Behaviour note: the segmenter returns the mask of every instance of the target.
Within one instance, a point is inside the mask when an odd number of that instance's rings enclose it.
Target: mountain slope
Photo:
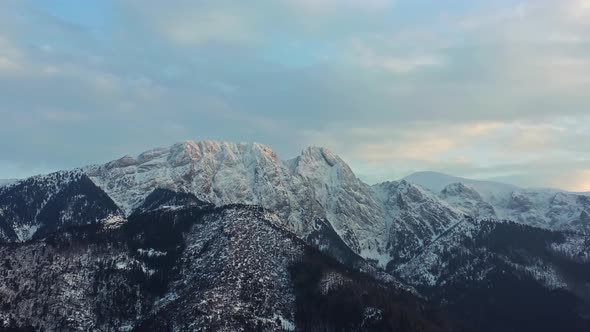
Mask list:
[[[433,172],[419,172],[406,177],[406,180],[436,193],[450,204],[460,209],[465,213],[475,217],[504,219],[538,227],[557,230],[569,230],[590,233],[590,195],[581,193],[572,193],[551,189],[525,189],[501,183],[466,179]]]
[[[101,165],[29,178],[0,188],[0,237],[5,244],[0,244],[0,328],[33,328],[39,330],[134,330],[138,331],[169,330],[382,330],[419,331],[457,330],[447,319],[433,313],[417,294],[447,311],[451,318],[476,331],[586,331],[588,326],[590,238],[584,234],[590,221],[588,196],[549,190],[527,190],[506,185],[428,174],[425,188],[406,179],[369,186],[357,179],[345,162],[325,148],[310,147],[292,160],[280,160],[270,148],[257,144],[190,141]],[[576,230],[554,232],[547,228]],[[507,217],[519,223],[501,221]]]
[[[498,182],[475,180],[448,175],[443,173],[433,172],[416,172],[404,178],[408,182],[414,183],[422,187],[437,193],[442,191],[446,187],[455,183],[461,183],[477,191],[485,200],[490,200],[497,196],[503,196],[517,190],[522,189],[513,185]]]
[[[396,267],[396,272],[405,280],[448,310],[453,317],[459,317],[475,330],[482,331],[586,331],[590,326],[589,314],[590,310],[590,237],[573,233],[555,232],[510,222],[466,219],[425,248],[411,260]]]
[[[387,182],[373,186],[373,190],[376,196],[380,198],[387,215],[387,222],[389,226],[389,235],[387,247],[391,259],[389,263],[394,265],[407,260],[448,229],[464,219],[462,212],[450,206],[433,194],[417,186],[403,180],[399,182]]]
[[[472,188],[465,185],[465,184],[458,182],[460,183],[453,183],[448,185],[440,192],[439,197],[454,207],[462,211],[466,214],[475,218],[497,218],[496,212],[493,206],[484,200],[478,192]]]
[[[28,241],[35,235],[46,234],[60,228],[69,226],[104,222],[122,217],[121,212],[114,202],[83,173],[76,171],[66,171],[32,177],[4,187],[0,187],[0,242]]]
[[[0,327],[56,331],[68,330],[77,331],[97,330],[108,331],[134,330],[139,331],[259,331],[346,329],[382,330],[395,328],[399,331],[448,331],[448,323],[428,316],[423,302],[412,295],[358,272],[352,271],[312,248],[278,224],[274,216],[258,207],[234,205],[220,208],[196,207],[181,209],[159,209],[131,216],[129,222],[117,228],[96,224],[75,227],[26,243],[0,246],[3,268],[0,279]]]
[[[443,232],[462,217],[462,213],[438,198],[405,182],[403,186],[382,185],[370,187],[358,179],[344,161],[325,148],[309,147],[294,159],[283,161],[269,148],[259,144],[187,141],[170,147],[147,151],[136,157],[125,157],[104,165],[90,166],[77,171],[58,173],[24,180],[15,185],[6,187],[1,192],[19,193],[24,197],[30,192],[40,195],[34,203],[18,209],[7,209],[0,221],[0,230],[7,242],[28,240],[46,222],[36,216],[54,194],[62,202],[81,208],[98,204],[107,215],[96,216],[88,211],[82,218],[72,219],[65,206],[52,209],[65,215],[56,227],[112,220],[117,223],[125,218],[117,209],[123,210],[126,216],[154,209],[148,204],[165,205],[172,208],[193,204],[249,204],[258,205],[277,214],[283,224],[303,239],[353,267],[360,257],[368,259],[383,267],[392,261],[402,260],[415,250]],[[86,186],[93,194],[64,190],[75,177],[75,182],[94,182]],[[162,203],[168,199],[166,192],[187,194],[182,198],[172,195],[178,201]],[[28,183],[46,183],[30,190]],[[153,202],[145,201],[149,194]],[[155,191],[159,191],[159,197],[154,197]],[[13,204],[19,200],[10,199]]]

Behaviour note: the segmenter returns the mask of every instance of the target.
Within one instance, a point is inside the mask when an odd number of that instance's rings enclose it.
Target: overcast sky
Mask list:
[[[264,0],[260,1],[32,0],[1,0],[0,5],[0,178],[20,177],[115,159],[121,156],[186,140],[256,141],[271,146],[286,160],[308,145],[326,146],[347,160],[360,177],[370,182],[402,177],[414,171],[433,170],[469,177],[501,180],[525,186],[547,186],[590,191],[590,0]]]

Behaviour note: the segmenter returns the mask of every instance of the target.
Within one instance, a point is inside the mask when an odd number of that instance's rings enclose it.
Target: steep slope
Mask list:
[[[438,193],[448,186],[455,183],[461,183],[476,191],[487,201],[498,199],[522,188],[512,185],[498,182],[475,180],[458,177],[436,172],[416,172],[404,178],[407,181],[416,184],[433,192]]]
[[[550,190],[520,190],[512,193],[506,202],[497,203],[496,210],[500,218],[507,219],[526,224],[550,229],[579,231],[590,234],[590,220],[588,216],[590,213],[590,196],[565,192]]]
[[[176,192],[166,189],[158,188],[149,194],[141,205],[134,210],[133,214],[143,214],[160,210],[174,210],[192,208],[212,208],[213,204],[204,202],[200,200],[194,195],[190,193],[184,193]]]
[[[372,186],[375,196],[379,197],[386,212],[389,229],[389,235],[387,245],[391,266],[407,260],[451,227],[463,220],[464,216],[462,212],[450,206],[433,194],[417,186],[403,180],[399,182],[387,182]]]
[[[439,197],[454,207],[462,211],[466,214],[475,218],[497,218],[497,216],[493,206],[485,201],[478,192],[462,183],[454,183],[448,185],[440,192]]]
[[[451,329],[444,320],[432,315],[422,301],[407,293],[362,273],[352,271],[309,246],[278,224],[275,216],[258,207],[234,205],[219,208],[193,207],[182,209],[159,209],[131,216],[129,222],[117,228],[96,224],[70,228],[40,239],[21,244],[0,245],[3,267],[0,278],[0,329],[14,328],[55,331],[123,331],[237,331],[324,330],[345,329],[354,330],[441,331]]]
[[[441,304],[455,317],[459,317],[475,330],[482,331],[586,331],[590,326],[590,237],[573,233],[555,232],[509,222],[466,219],[425,248],[414,258],[395,269],[400,276],[434,301]]]
[[[34,235],[46,234],[57,229],[74,225],[89,224],[103,222],[122,217],[121,212],[111,199],[84,174],[77,171],[67,171],[32,177],[4,187],[0,187],[0,241],[9,242],[30,240]]]

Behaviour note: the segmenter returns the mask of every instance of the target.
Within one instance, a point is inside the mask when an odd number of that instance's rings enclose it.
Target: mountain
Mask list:
[[[467,214],[476,217],[510,220],[528,225],[555,230],[567,230],[590,233],[590,221],[588,217],[590,213],[590,195],[586,193],[572,193],[554,189],[526,189],[501,183],[466,179],[433,172],[419,172],[406,177],[405,180],[414,183],[435,193],[450,204],[460,209]]]
[[[151,210],[145,199],[157,189],[164,196],[155,200],[166,199],[165,190],[188,194],[180,202],[169,202],[170,207],[206,203],[215,205],[238,204],[258,205],[277,214],[285,226],[303,239],[340,260],[354,265],[360,259],[369,259],[384,268],[389,262],[406,259],[409,253],[429,242],[462,218],[462,213],[432,194],[406,182],[401,185],[370,186],[359,180],[345,162],[325,148],[311,147],[303,150],[298,157],[283,161],[268,147],[254,143],[198,142],[189,141],[168,147],[151,150],[134,157],[127,156],[103,165],[90,166],[74,171],[67,171],[31,178],[0,190],[0,206],[10,223],[6,228],[4,240],[9,242],[29,240],[47,222],[36,216],[57,192],[69,193],[70,179],[75,177],[75,183],[84,182],[93,193],[79,192],[69,200],[85,199],[78,206],[99,207],[106,214],[85,213],[84,217],[68,223],[70,212],[64,213],[55,227],[111,221],[123,221],[134,213]],[[7,196],[6,203],[19,202],[21,208],[2,208],[2,196]],[[29,189],[29,183],[42,183],[36,190]],[[34,204],[23,204],[30,199]],[[20,201],[16,201],[11,197],[20,197]],[[401,233],[408,234],[402,240]]]
[[[343,262],[357,260],[356,256],[371,260],[382,267],[402,262],[467,216],[514,221],[543,228],[584,232],[590,231],[590,196],[545,190],[528,190],[505,184],[453,177],[439,173],[423,172],[414,174],[401,181],[384,183],[370,186],[359,180],[345,162],[326,148],[312,147],[305,149],[295,158],[283,161],[268,147],[257,143],[201,142],[186,141],[169,147],[150,150],[135,157],[127,156],[105,164],[85,167],[79,170],[34,177],[0,189],[0,218],[9,219],[10,224],[0,219],[0,231],[4,241],[23,241],[31,238],[38,229],[47,228],[44,224],[42,207],[53,194],[52,190],[67,192],[68,181],[55,181],[54,176],[72,177],[71,172],[82,178],[95,194],[80,193],[73,200],[81,197],[108,213],[78,218],[73,224],[101,222],[108,220],[123,220],[138,210],[150,193],[157,189],[162,189],[191,194],[200,202],[216,205],[233,204],[258,205],[277,214],[285,226],[310,243],[330,252]],[[37,197],[34,204],[22,205],[31,190],[26,183],[46,182],[45,193]],[[2,208],[2,197],[8,195],[8,201],[20,194],[20,207]],[[67,225],[69,211],[53,227]]]
[[[501,222],[489,220],[477,220],[468,218],[428,246],[410,261],[397,266],[396,270],[402,279],[416,287],[422,294],[441,304],[452,317],[460,317],[477,331],[587,331],[590,327],[590,237],[573,233],[551,231],[511,222]]]
[[[374,193],[381,203],[383,208],[386,212],[386,220],[389,230],[387,246],[390,255],[388,264],[394,265],[407,260],[450,228],[464,219],[463,213],[447,204],[435,195],[409,182],[404,180],[397,182],[387,182],[373,186]]]
[[[310,331],[352,329],[356,330],[443,331],[451,329],[449,323],[434,317],[422,300],[373,277],[347,268],[309,246],[277,222],[277,217],[258,207],[238,205],[216,208],[207,205],[175,209],[164,208],[132,215],[128,222],[117,227],[94,224],[69,229],[27,243],[0,247],[3,271],[0,275],[0,329],[64,331],[122,331],[291,331],[296,329]]]
[[[497,218],[496,212],[493,206],[484,200],[480,193],[474,189],[460,182],[447,185],[439,194],[439,197],[464,213],[475,218]]]
[[[492,200],[521,189],[518,187],[513,185],[490,181],[475,180],[453,176],[436,172],[416,172],[404,178],[408,182],[414,183],[433,192],[438,193],[440,192],[448,186],[455,183],[460,183],[475,190],[486,200]]]
[[[148,151],[136,157],[126,157],[103,165],[84,168],[84,172],[116,202],[127,215],[131,214],[153,189],[162,188],[195,194],[198,199],[217,205],[236,203],[259,205],[278,214],[290,228],[303,237],[309,236],[313,231],[313,221],[318,218],[327,220],[338,235],[357,253],[378,251],[382,246],[379,242],[385,232],[380,205],[372,198],[370,187],[359,180],[342,160],[324,148],[307,148],[297,158],[283,161],[269,148],[260,144],[211,142],[195,142],[190,141],[165,148]]]
[[[590,317],[588,196],[560,191],[523,189],[505,184],[456,178],[436,173],[426,173],[370,186],[359,180],[345,162],[326,148],[310,147],[293,159],[283,160],[268,147],[254,143],[186,142],[98,165],[33,177],[0,188],[0,251],[4,261],[0,276],[0,330],[30,327],[34,330],[133,330],[138,331],[199,330],[279,330],[324,331],[328,330],[475,331],[555,331],[586,331]]]
[[[107,222],[123,218],[122,213],[112,200],[83,173],[78,171],[63,171],[41,176],[32,177],[0,188],[0,242],[29,241],[33,236],[47,234],[59,228],[87,224]]]
[[[393,260],[403,259],[412,248],[418,248],[437,236],[462,218],[463,212],[453,208],[437,197],[406,182],[401,186],[384,184],[371,187],[359,180],[345,162],[326,148],[312,147],[305,149],[294,159],[282,160],[268,147],[256,143],[198,142],[189,141],[169,147],[151,150],[134,157],[127,156],[107,164],[87,167],[83,171],[119,205],[127,215],[131,214],[153,189],[162,188],[194,194],[199,200],[217,205],[237,203],[259,205],[277,214],[292,231],[308,241],[325,242],[322,237],[331,238],[332,245],[329,250],[342,252],[344,247],[350,248],[353,253],[374,261],[383,267]],[[336,250],[334,240],[337,236],[345,245]],[[407,235],[402,241],[398,235],[402,232]]]

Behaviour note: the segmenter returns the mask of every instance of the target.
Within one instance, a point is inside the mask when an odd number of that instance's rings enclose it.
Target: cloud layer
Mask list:
[[[0,178],[16,177],[113,159],[121,155],[187,139],[210,139],[263,142],[274,147],[286,159],[307,145],[326,145],[342,156],[369,182],[394,179],[419,170],[436,170],[464,176],[500,179],[527,186],[554,186],[574,190],[590,190],[590,135],[588,127],[590,96],[590,6],[587,0],[461,1],[358,0],[200,1],[89,1],[82,5],[66,0],[52,2],[7,0],[0,3]]]

